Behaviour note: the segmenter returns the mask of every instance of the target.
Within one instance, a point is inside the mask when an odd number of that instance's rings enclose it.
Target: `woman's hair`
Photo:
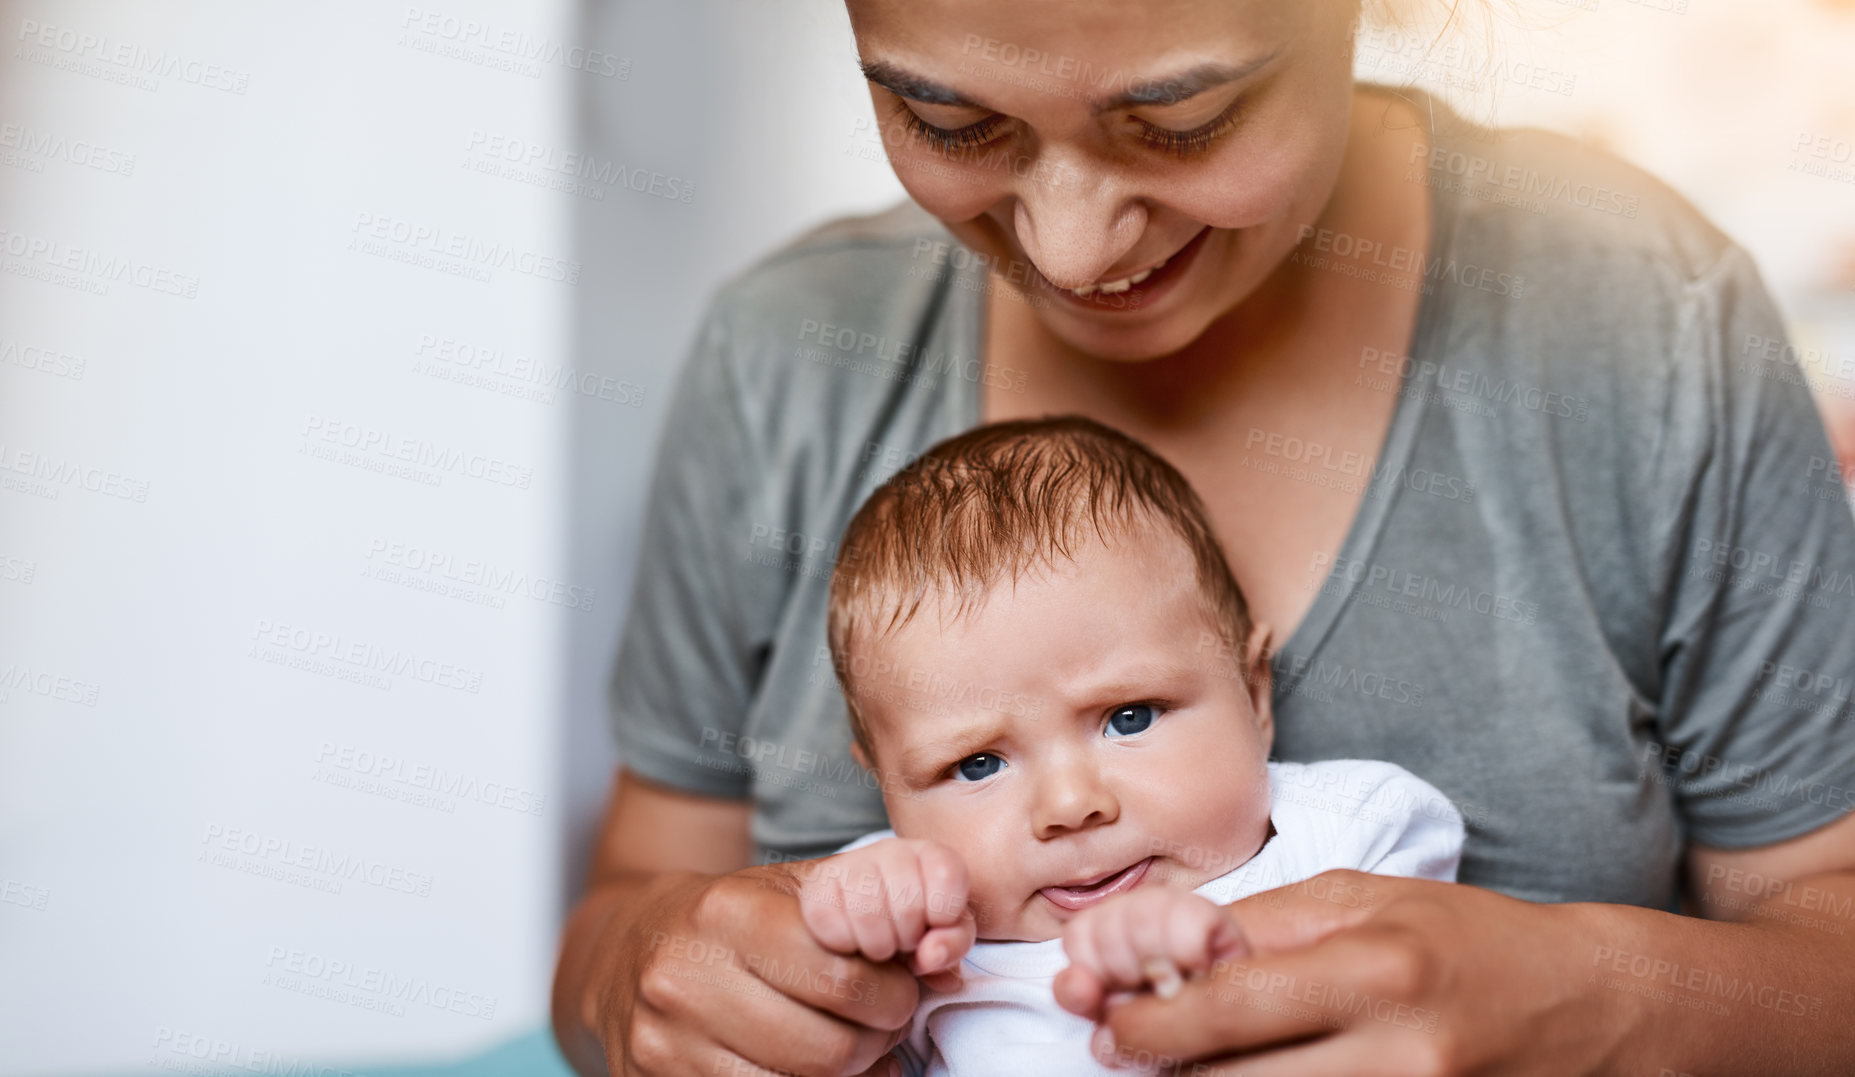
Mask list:
[[[1354,31],[1356,73],[1395,87],[1423,88],[1482,127],[1498,126],[1502,90],[1500,75],[1506,69],[1508,50],[1526,42],[1531,32],[1555,29],[1596,7],[1596,0],[1411,0],[1353,0],[1358,5]]]
[[[1147,528],[1177,536],[1192,554],[1202,606],[1222,645],[1221,656],[1237,655],[1238,670],[1245,668],[1244,645],[1250,631],[1250,614],[1200,499],[1178,470],[1135,439],[1085,417],[1064,416],[989,424],[939,442],[873,492],[846,527],[829,590],[827,633],[834,668],[847,700],[854,735],[867,753],[871,748],[854,700],[851,646],[880,638],[910,622],[930,593],[957,617],[980,604],[994,583],[1075,553],[1091,536],[1104,544]]]

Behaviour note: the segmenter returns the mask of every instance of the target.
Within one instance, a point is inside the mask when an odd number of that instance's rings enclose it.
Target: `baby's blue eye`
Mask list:
[[[1116,736],[1130,736],[1143,732],[1151,725],[1155,715],[1155,708],[1146,704],[1133,704],[1119,707],[1109,717],[1104,735],[1112,738]]]
[[[965,758],[958,764],[957,771],[961,778],[968,781],[979,781],[995,773],[1005,765],[1003,760],[995,755],[982,753]]]

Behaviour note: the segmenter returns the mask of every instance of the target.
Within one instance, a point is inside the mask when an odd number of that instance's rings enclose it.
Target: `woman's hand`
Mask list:
[[[1592,971],[1601,945],[1615,945],[1617,933],[1594,931],[1589,911],[1607,906],[1535,905],[1469,886],[1336,870],[1224,907],[1250,945],[1250,956],[1215,963],[1207,976],[1189,982],[1170,1000],[1146,990],[1123,1002],[1104,996],[1104,985],[1086,970],[1073,965],[1058,976],[1053,989],[1064,1008],[1105,1023],[1094,1046],[1097,1057],[1129,1064],[1207,1061],[1194,1075],[1349,1077],[1486,1073],[1571,1075],[1599,1071],[1620,1054],[1640,1005],[1629,991],[1608,989]]]
[[[748,868],[721,876],[666,875],[643,896],[637,913],[599,945],[585,1020],[599,1032],[610,1072],[615,1075],[748,1075],[768,1069],[811,1077],[835,1077],[888,1071],[885,1056],[902,1039],[918,1000],[917,980],[898,962],[881,962],[835,953],[817,943],[802,920],[799,895],[807,861]]]

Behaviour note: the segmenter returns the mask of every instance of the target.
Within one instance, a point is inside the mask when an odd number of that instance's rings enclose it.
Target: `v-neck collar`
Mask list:
[[[1369,484],[1336,555],[1346,565],[1368,562],[1383,532],[1384,525],[1405,486],[1399,478],[1406,473],[1431,395],[1422,390],[1419,369],[1439,345],[1452,295],[1440,282],[1433,282],[1421,297],[1392,413]],[[1337,577],[1338,586],[1320,585],[1314,600],[1272,658],[1273,696],[1278,705],[1289,697],[1312,663],[1313,657],[1351,602],[1364,574],[1347,572]],[[1430,202],[1430,240],[1422,262],[1425,268],[1448,256],[1453,242],[1457,205],[1442,183],[1426,183]],[[1437,105],[1427,94],[1413,91],[1408,99],[1430,122],[1431,145],[1446,145],[1452,134],[1439,134],[1433,118]],[[1446,129],[1457,120],[1444,109]]]

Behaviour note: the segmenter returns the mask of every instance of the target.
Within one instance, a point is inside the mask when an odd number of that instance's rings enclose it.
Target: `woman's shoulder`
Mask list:
[[[747,275],[779,263],[816,257],[842,251],[890,248],[911,245],[916,238],[928,235],[944,238],[948,233],[943,225],[911,199],[904,198],[886,208],[868,213],[839,215],[802,231],[756,261],[743,275]]]
[[[1563,134],[1530,127],[1488,129],[1460,122],[1422,136],[1412,152],[1413,179],[1437,189],[1439,197],[1455,197],[1456,243],[1474,245],[1510,260],[1512,270],[1532,273],[1528,283],[1552,292],[1609,288],[1621,283],[1633,294],[1657,285],[1677,290],[1711,275],[1737,251],[1733,242],[1683,195],[1645,169],[1604,148]]]
[[[857,415],[881,410],[894,394],[919,395],[974,358],[958,354],[966,340],[954,318],[949,284],[967,253],[938,221],[909,200],[877,213],[837,217],[791,238],[724,281],[714,293],[704,317],[708,341],[693,359],[722,364],[741,401],[772,427],[786,416],[814,425],[822,415],[854,422]],[[784,431],[809,441],[820,430]],[[779,430],[763,431],[779,441]]]
[[[720,284],[713,306],[741,328],[779,331],[811,320],[856,328],[884,320],[899,308],[919,302],[929,293],[956,242],[943,224],[907,199],[882,211],[836,217],[803,231],[760,256]]]
[[[1671,394],[1706,393],[1745,375],[1733,365],[1746,335],[1782,337],[1782,327],[1752,259],[1686,198],[1645,170],[1604,149],[1562,135],[1532,128],[1489,130],[1465,126],[1426,136],[1413,154],[1411,180],[1431,186],[1438,211],[1440,245],[1428,267],[1429,287],[1444,292],[1450,361],[1561,394],[1596,420],[1592,426],[1623,433],[1635,427],[1635,417],[1668,414]]]

